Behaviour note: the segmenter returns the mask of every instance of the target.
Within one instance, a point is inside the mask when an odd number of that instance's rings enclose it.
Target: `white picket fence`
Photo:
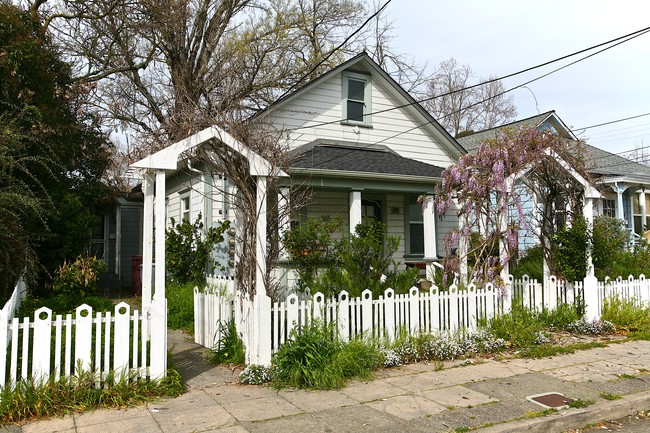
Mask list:
[[[153,299],[149,313],[142,315],[136,309],[132,312],[130,306],[124,302],[116,305],[113,312],[93,313],[92,308],[85,304],[78,307],[74,314],[58,315],[54,317],[50,309],[44,307],[34,312],[34,317],[15,318],[0,321],[0,387],[13,387],[20,380],[32,380],[38,384],[48,380],[74,376],[82,372],[92,372],[100,382],[112,372],[116,379],[137,377],[157,379],[165,376],[167,351],[166,334],[167,307],[165,299]]]
[[[347,292],[341,292],[337,299],[327,298],[319,292],[306,299],[293,294],[271,305],[271,349],[274,353],[290,336],[293,329],[309,323],[313,318],[335,325],[340,337],[345,340],[361,335],[387,339],[393,339],[399,330],[406,330],[411,334],[438,332],[455,332],[462,329],[475,329],[481,321],[510,310],[513,300],[535,310],[552,310],[562,303],[574,304],[585,300],[583,282],[567,283],[551,276],[545,285],[526,276],[520,280],[510,279],[507,290],[502,293],[491,284],[479,288],[472,284],[461,291],[455,285],[444,291],[434,286],[425,292],[413,286],[407,294],[397,294],[390,288],[375,300],[369,290],[363,291],[360,297],[351,298]],[[236,296],[234,286],[228,285],[228,291],[214,289],[214,285],[203,290],[195,289],[195,342],[212,349],[221,337],[221,326],[233,318],[242,340],[254,342],[256,337],[251,335],[250,318],[254,317],[250,300]],[[617,296],[646,305],[650,302],[650,282],[642,276],[638,279],[631,278],[625,279],[607,280],[598,284],[598,315],[606,297]]]
[[[25,282],[21,279],[17,284],[12,294],[0,312],[0,322],[8,322],[14,319],[16,311],[20,308],[22,301],[25,297],[27,293],[27,288]]]

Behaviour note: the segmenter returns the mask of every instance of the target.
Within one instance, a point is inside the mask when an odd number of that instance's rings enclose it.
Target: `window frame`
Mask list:
[[[180,220],[179,222],[185,221],[191,222],[191,196],[189,191],[186,191],[179,194],[180,204],[179,203]],[[187,202],[187,207],[185,206]]]
[[[405,198],[404,215],[405,237],[405,257],[416,259],[420,259],[424,258],[424,216],[422,212],[419,213],[420,217],[418,220],[412,220],[410,216],[410,207],[413,205],[421,207],[421,204],[417,202],[418,195],[406,195]],[[416,224],[422,227],[422,238],[423,252],[412,252],[411,228],[412,224]]]
[[[352,125],[366,127],[372,127],[372,96],[371,75],[364,74],[359,72],[343,71],[342,76],[342,124]],[[363,120],[361,121],[350,119],[348,117],[349,84],[351,80],[364,82],[363,116]],[[351,99],[355,102],[362,102],[359,100]]]

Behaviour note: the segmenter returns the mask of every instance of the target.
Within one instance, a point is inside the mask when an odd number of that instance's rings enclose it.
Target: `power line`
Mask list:
[[[624,118],[606,122],[579,128],[574,128],[573,131],[579,131],[598,127],[607,125],[621,122],[646,116],[650,116],[650,112],[642,114],[641,114]]]
[[[508,90],[511,91],[524,86],[574,64],[581,61],[649,32],[650,26],[636,31],[596,45],[589,47],[555,59],[512,73],[499,77],[491,79],[469,86],[419,100],[373,112],[364,114],[364,116],[379,114],[421,103],[478,87],[522,74],[566,59],[610,44],[617,43],[568,64],[523,84]],[[316,127],[339,123],[342,120],[333,120],[335,121],[324,122],[292,128],[287,128],[287,132],[304,129],[308,129]],[[477,103],[478,104],[502,95],[507,91],[486,99]],[[442,118],[455,113],[457,112],[452,112]],[[469,108],[477,104],[475,104],[462,109]]]
[[[387,6],[392,0],[387,0],[378,10],[365,20],[363,24],[359,27],[351,34],[341,43],[331,51],[311,69],[298,80],[283,93],[276,101],[277,102],[281,100],[285,97],[300,83],[307,78],[314,72],[332,56],[338,51],[346,44],[364,28],[368,23],[379,15]]]
[[[470,108],[507,93],[527,85],[568,67],[601,53],[649,32],[650,32],[650,27],[641,30],[599,45],[577,52],[581,53],[610,43],[616,40],[615,44],[608,46],[588,55],[525,82],[496,94],[456,111],[446,114],[443,118],[453,115],[465,109]],[[408,132],[424,127],[432,122],[428,121],[422,124],[419,124],[373,143],[360,147],[361,150],[393,139]],[[350,152],[337,156],[321,162],[321,164],[331,162],[339,159],[351,154],[352,150]],[[393,107],[376,112],[380,113],[412,105],[414,103],[409,103],[401,106]],[[324,122],[323,125],[325,125],[339,122],[340,121]],[[309,127],[319,126],[318,124]],[[518,73],[508,75],[512,76]],[[303,128],[294,128],[297,129],[305,129]]]

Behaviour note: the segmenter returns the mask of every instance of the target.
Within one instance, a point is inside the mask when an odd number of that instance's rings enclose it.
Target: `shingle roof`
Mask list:
[[[644,165],[615,154],[606,151],[593,146],[587,145],[588,160],[593,164],[589,171],[595,174],[619,176],[650,176],[650,168]]]
[[[468,152],[474,152],[484,140],[496,138],[499,131],[506,128],[519,129],[525,129],[537,127],[555,111],[550,111],[538,115],[489,129],[474,133],[474,134],[456,139],[458,143],[462,145]]]
[[[322,170],[333,170],[349,172],[387,174],[412,176],[431,177],[439,178],[444,169],[440,167],[403,157],[388,150],[383,150],[331,145],[318,145],[297,156],[290,164],[291,168]]]
[[[589,171],[594,174],[616,176],[650,176],[650,167],[635,162],[623,157],[595,147],[587,144],[587,155],[590,167]],[[481,142],[487,139],[491,139],[496,138],[499,131],[505,128],[522,129],[538,127],[548,118],[556,112],[553,111],[544,113],[497,127],[475,133],[466,137],[457,138],[457,142],[461,144],[468,152],[473,152],[477,150]]]

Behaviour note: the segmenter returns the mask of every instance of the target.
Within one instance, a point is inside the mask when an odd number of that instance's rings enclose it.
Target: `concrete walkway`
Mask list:
[[[333,391],[276,390],[264,387],[237,385],[237,371],[208,365],[203,360],[204,349],[186,340],[182,334],[170,331],[169,348],[191,391],[180,397],[124,410],[101,410],[30,423],[22,427],[23,433],[60,432],[213,432],[226,433],[289,432],[445,432],[472,428],[482,432],[518,432],[523,431],[560,432],[605,419],[619,418],[640,410],[650,410],[650,341],[635,341],[538,360],[517,359],[446,363],[442,370],[436,371],[433,364],[418,364],[378,372],[371,382],[352,382],[344,389]],[[584,409],[564,409],[546,416],[538,415],[545,408],[524,398],[547,392],[557,392],[574,399],[596,401]],[[606,401],[605,394],[621,398]]]

